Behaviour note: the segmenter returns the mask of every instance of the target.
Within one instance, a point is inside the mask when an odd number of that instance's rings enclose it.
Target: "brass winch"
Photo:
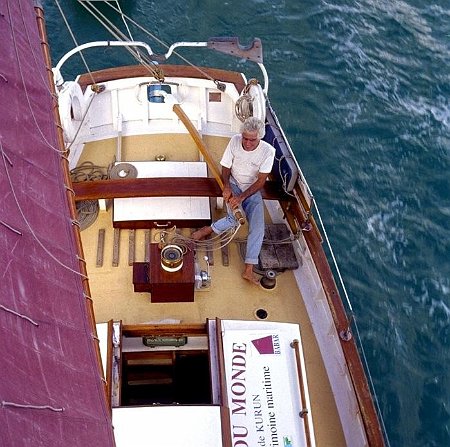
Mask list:
[[[166,245],[161,251],[161,266],[165,271],[170,272],[175,272],[181,269],[183,265],[183,250],[177,245]]]

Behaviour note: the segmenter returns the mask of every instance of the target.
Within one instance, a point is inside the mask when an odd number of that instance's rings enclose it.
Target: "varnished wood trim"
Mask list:
[[[119,369],[118,374],[119,380],[118,378],[119,384],[118,382],[119,402],[119,406],[123,405],[122,404],[122,384],[123,370],[122,361],[121,361],[123,357],[123,327],[122,320],[118,320],[119,326],[119,338],[120,342],[119,347],[119,357],[120,359],[118,367]]]
[[[166,177],[164,178],[150,178],[118,179],[100,180],[74,183],[75,201],[119,198],[142,197],[222,197],[222,191],[215,179],[209,178]],[[285,193],[277,182],[267,180],[261,192],[264,199],[279,200],[288,201],[293,199]]]
[[[207,75],[211,78],[222,82],[226,82],[234,84],[240,93],[245,86],[244,79],[240,73],[226,70],[214,69],[206,67],[200,67],[200,70],[194,67],[181,65],[165,65],[161,64],[157,66],[161,69],[166,77],[181,77],[201,79],[208,79]],[[92,79],[98,83],[127,78],[142,77],[153,77],[147,68],[139,65],[133,66],[126,66],[106,69],[97,71],[87,74],[80,75],[78,81],[83,89],[92,83]]]
[[[232,447],[232,435],[230,419],[230,411],[228,405],[220,405],[220,413],[222,432],[222,447]]]
[[[216,332],[216,336],[219,372],[219,381],[221,392],[221,410],[222,432],[223,447],[231,447],[232,443],[232,436],[230,410],[228,404],[228,399],[225,364],[225,358],[223,344],[221,318],[216,318],[215,328]]]
[[[109,320],[107,323],[107,346],[106,371],[104,371],[106,383],[106,390],[108,403],[110,408],[112,407],[112,386],[113,358],[114,353],[113,336],[113,320]]]
[[[384,446],[384,439],[380,424],[371,393],[368,384],[364,368],[354,339],[353,338],[348,341],[341,340],[341,345],[350,374],[368,439],[369,446],[375,447]],[[337,289],[333,276],[319,237],[315,231],[303,233],[319,274],[332,314],[335,326],[338,334],[342,331],[349,329],[349,323],[342,300]]]
[[[171,336],[175,335],[180,336],[202,336],[207,335],[206,323],[199,324],[175,324],[167,325],[163,324],[159,325],[123,325],[122,330],[122,335],[129,337],[139,337],[152,335],[165,336]]]

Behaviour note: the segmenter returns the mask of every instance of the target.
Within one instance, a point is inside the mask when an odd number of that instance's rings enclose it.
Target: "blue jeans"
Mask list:
[[[264,237],[265,224],[264,221],[264,211],[263,200],[260,192],[259,191],[247,198],[242,203],[242,207],[248,222],[249,231],[247,241],[245,263],[248,264],[258,264],[258,258]],[[211,227],[216,234],[219,234],[236,226],[238,223],[230,211],[226,216],[213,223]],[[229,182],[234,196],[238,195],[242,192],[239,187],[232,182]]]

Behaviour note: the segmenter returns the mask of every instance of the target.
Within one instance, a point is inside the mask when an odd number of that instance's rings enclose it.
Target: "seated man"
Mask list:
[[[241,133],[232,137],[224,153],[220,163],[222,167],[222,177],[224,185],[223,194],[224,200],[232,210],[241,204],[248,221],[249,230],[247,244],[243,278],[253,283],[259,284],[253,273],[253,265],[257,264],[264,236],[264,212],[263,201],[260,191],[264,184],[268,175],[271,171],[276,150],[268,143],[261,140],[265,132],[264,123],[255,117],[250,117],[241,125]],[[227,216],[215,222],[210,226],[204,227],[192,234],[193,239],[199,240],[213,233],[219,234],[236,226],[237,222],[231,211]]]

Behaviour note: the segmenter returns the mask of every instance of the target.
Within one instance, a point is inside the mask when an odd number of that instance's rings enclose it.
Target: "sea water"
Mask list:
[[[203,41],[214,36],[237,36],[246,45],[256,36],[263,40],[265,62],[270,76],[269,96],[301,165],[319,208],[351,302],[353,317],[357,324],[391,446],[450,446],[450,353],[449,349],[450,289],[450,4],[448,0],[302,0],[204,0],[153,1],[147,0],[124,0],[119,2],[123,10],[164,42],[171,43],[178,40]],[[74,0],[60,0],[78,42],[108,38],[84,9]],[[55,61],[73,46],[70,35],[65,31],[53,0],[45,0],[47,25]],[[99,50],[93,56],[85,52],[91,70],[112,62],[107,51]],[[135,27],[129,26],[134,39],[148,39]],[[85,71],[81,62],[76,59],[68,69]],[[237,68],[245,63],[237,60]]]

